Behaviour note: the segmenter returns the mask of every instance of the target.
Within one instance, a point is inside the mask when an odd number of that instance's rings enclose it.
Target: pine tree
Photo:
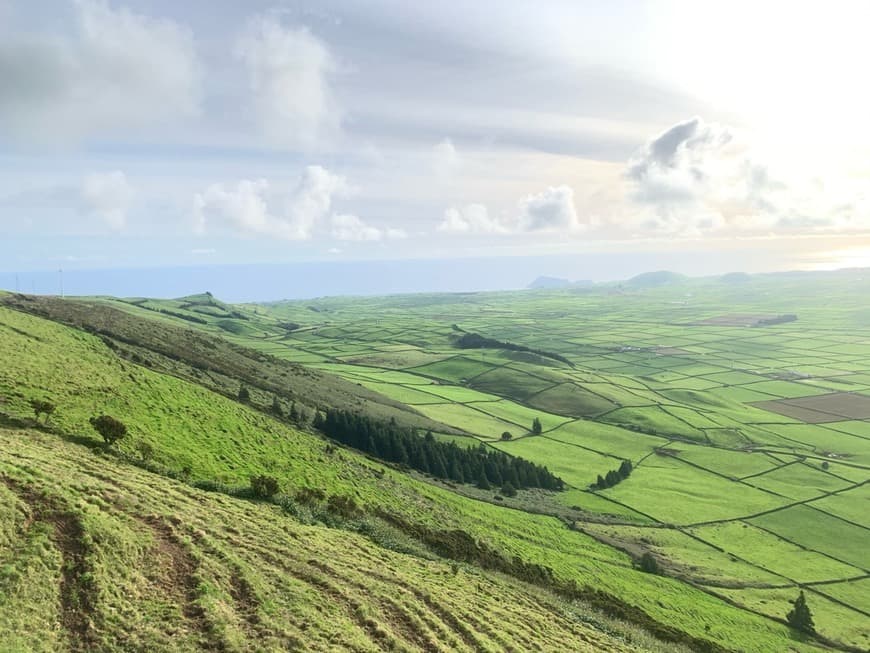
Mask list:
[[[250,393],[247,387],[243,385],[240,388],[238,392],[238,400],[244,402],[250,401]]]
[[[542,425],[539,418],[535,417],[532,424],[532,434],[536,435],[540,435],[542,432]]]
[[[599,489],[605,489],[609,487],[604,477],[600,474],[597,476],[596,487]]]
[[[807,634],[815,635],[815,628],[811,612],[806,602],[805,593],[801,590],[798,596],[794,601],[792,610],[787,615],[787,623],[794,629]]]

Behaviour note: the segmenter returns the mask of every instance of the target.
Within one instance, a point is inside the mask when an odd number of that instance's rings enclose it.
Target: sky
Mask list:
[[[559,272],[570,278],[616,279],[645,267],[695,273],[870,265],[870,94],[865,68],[870,56],[870,2],[833,2],[532,1],[482,0],[470,2],[193,0],[0,0],[0,287],[43,270],[227,269],[233,265],[316,265],[309,270],[357,270],[354,288],[370,268],[350,262],[407,261],[387,268],[409,276],[461,259],[467,285],[499,285],[482,269],[506,258],[527,278]],[[134,280],[123,289],[137,295]]]

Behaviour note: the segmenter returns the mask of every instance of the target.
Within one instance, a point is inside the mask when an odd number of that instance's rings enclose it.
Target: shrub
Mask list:
[[[273,477],[262,475],[250,476],[250,487],[252,492],[255,497],[265,499],[273,497],[278,492],[279,488],[278,480]]]
[[[517,495],[517,490],[510,482],[506,482],[501,489],[501,494],[508,497],[513,497]]]
[[[345,495],[331,495],[327,502],[327,507],[329,511],[348,519],[357,516],[359,512],[359,508],[353,498]]]
[[[244,402],[248,402],[250,399],[250,392],[246,386],[241,386],[238,392],[238,400]]]
[[[125,424],[113,417],[106,415],[102,415],[97,417],[91,417],[89,421],[92,426],[100,435],[104,440],[106,445],[110,446],[127,435],[127,428]]]
[[[153,457],[154,451],[152,445],[145,441],[141,440],[136,443],[136,449],[140,456],[143,461],[147,461]]]
[[[510,432],[506,431],[501,434],[501,440],[504,441],[508,441],[512,439],[512,435]]]

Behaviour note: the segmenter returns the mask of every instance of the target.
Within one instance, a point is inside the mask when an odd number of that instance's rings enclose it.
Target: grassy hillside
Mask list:
[[[227,396],[236,396],[242,384],[250,390],[254,402],[269,406],[274,396],[281,398],[287,406],[294,401],[310,410],[327,408],[358,409],[376,417],[397,419],[400,423],[420,428],[451,429],[441,423],[428,420],[417,411],[402,403],[323,371],[311,369],[251,349],[235,346],[223,339],[205,334],[192,328],[204,326],[206,317],[195,317],[202,322],[185,322],[183,318],[192,317],[178,307],[143,310],[144,302],[130,304],[103,300],[65,301],[58,298],[9,295],[1,299],[5,305],[78,327],[99,335],[116,352],[129,360],[159,371],[189,379]],[[226,306],[203,294],[208,303],[193,305],[198,308]],[[227,308],[221,310],[231,316],[244,316],[244,313]],[[190,302],[184,301],[181,306],[191,306]],[[245,322],[238,317],[233,317],[239,323]]]
[[[279,479],[282,493],[292,498],[305,489],[324,493],[320,508],[296,505],[290,513],[304,517],[323,508],[330,496],[351,497],[363,516],[417,544],[411,546],[507,573],[586,600],[643,624],[662,635],[673,633],[727,649],[752,651],[811,650],[822,644],[797,641],[781,621],[798,583],[795,567],[771,567],[774,560],[799,560],[775,553],[766,561],[719,537],[715,527],[746,524],[768,538],[768,546],[785,547],[787,520],[767,519],[758,512],[785,509],[797,501],[748,478],[738,485],[726,478],[751,476],[789,464],[785,451],[774,449],[741,453],[678,440],[670,433],[644,433],[590,419],[581,420],[542,411],[509,396],[511,375],[502,376],[505,395],[473,390],[458,379],[478,362],[483,370],[499,369],[519,375],[518,388],[546,381],[545,392],[566,384],[627,405],[629,397],[655,404],[668,388],[654,388],[627,375],[604,375],[584,369],[558,372],[488,352],[430,372],[433,354],[444,360],[451,358],[449,313],[434,321],[409,314],[403,304],[400,317],[381,306],[375,311],[394,325],[374,324],[375,318],[312,329],[269,347],[294,353],[332,350],[324,367],[358,383],[398,389],[419,409],[441,405],[436,418],[474,435],[476,430],[457,409],[511,425],[516,438],[496,446],[552,466],[574,486],[564,493],[522,493],[513,500],[469,488],[452,489],[393,469],[349,451],[329,449],[322,438],[285,425],[250,407],[208,390],[210,381],[174,377],[122,357],[101,338],[14,311],[0,309],[0,411],[21,420],[32,397],[52,398],[59,406],[52,428],[73,441],[95,443],[87,418],[102,411],[124,417],[132,435],[120,444],[121,454],[132,460],[140,456],[140,441],[154,448],[152,467],[195,481],[243,486],[251,474],[267,473]],[[823,636],[859,648],[864,636],[860,590],[852,592],[849,584],[867,576],[859,549],[846,549],[808,582],[820,583],[810,598]],[[719,420],[713,430],[750,429],[736,421],[744,407],[737,401],[682,389],[687,394],[660,401],[665,409],[690,405],[697,416]],[[615,468],[624,457],[642,464],[628,480],[605,492],[588,492],[588,474]],[[350,362],[374,352],[381,356],[422,352],[431,358],[397,371]],[[818,495],[831,502],[861,485],[863,468],[830,462],[847,482]],[[648,550],[658,556],[667,576],[648,575],[633,568],[633,559]],[[815,545],[806,541],[788,545],[804,553],[803,567],[817,568]],[[532,437],[523,423],[538,415],[547,430]],[[500,318],[506,341],[522,335],[519,326]],[[685,401],[696,396],[710,400],[703,408]],[[339,324],[342,313],[334,306],[328,319]],[[712,428],[698,420],[695,427],[705,434]],[[850,515],[851,503],[832,509]],[[180,319],[151,311],[160,321]],[[764,431],[764,437],[779,443],[776,433]],[[560,514],[559,518],[515,508]],[[612,528],[593,527],[605,520]]]
[[[332,651],[422,650],[431,651],[495,651],[512,650],[637,651],[666,649],[642,633],[533,587],[465,565],[393,552],[345,530],[303,524],[282,514],[276,507],[207,493],[141,470],[38,431],[0,429],[0,649],[7,651]]]

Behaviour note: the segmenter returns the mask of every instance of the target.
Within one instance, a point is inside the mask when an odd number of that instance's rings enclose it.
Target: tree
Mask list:
[[[659,566],[655,557],[650,552],[645,552],[641,557],[638,563],[639,568],[646,573],[659,574]]]
[[[279,400],[277,396],[273,394],[273,399],[271,407],[271,412],[279,417],[283,417],[284,412]]]
[[[536,435],[540,435],[542,432],[542,425],[539,418],[535,417],[532,423],[532,434]]]
[[[485,471],[481,471],[481,473],[479,477],[476,485],[479,489],[484,490],[491,490],[491,485]]]
[[[596,485],[597,489],[605,489],[609,487],[605,479],[600,473],[597,477]]]
[[[814,635],[815,629],[812,614],[806,602],[805,593],[801,590],[798,596],[794,601],[792,610],[787,615],[787,623],[794,629],[807,634]]]
[[[289,412],[289,416],[292,422],[297,422],[300,420],[300,414],[295,401],[293,401]]]
[[[113,417],[106,415],[102,415],[97,417],[91,417],[89,421],[92,426],[101,436],[105,440],[106,445],[110,446],[127,435],[127,427],[120,421]]]
[[[250,399],[250,392],[246,386],[242,385],[238,392],[238,400],[244,402],[248,402]]]
[[[512,439],[512,435],[510,432],[506,431],[501,434],[501,440],[504,441],[508,441]]]
[[[517,495],[517,490],[510,482],[506,482],[501,489],[501,494],[508,497],[513,497]]]
[[[44,400],[32,399],[29,403],[38,421],[41,414],[45,414],[45,423],[47,423],[52,413],[56,410],[56,406],[50,402]]]

